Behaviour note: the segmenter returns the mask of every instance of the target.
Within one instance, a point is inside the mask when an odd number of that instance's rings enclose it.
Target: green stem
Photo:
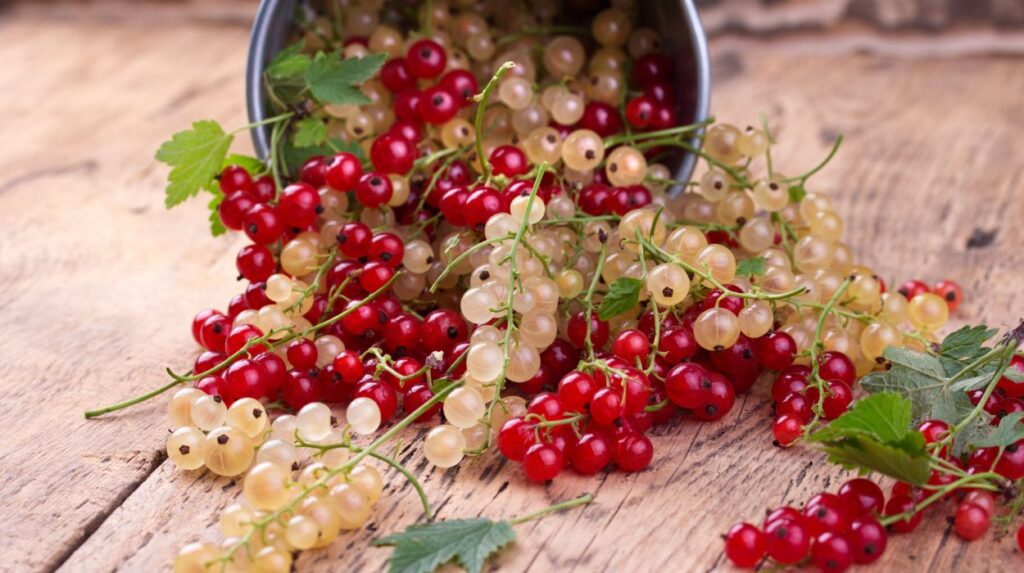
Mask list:
[[[802,185],[812,176],[825,167],[835,156],[844,139],[842,135],[839,135],[836,140],[827,156],[816,166],[811,170],[800,176],[784,179],[779,182],[783,183],[799,182]]]
[[[595,357],[595,353],[591,337],[593,309],[593,296],[601,276],[607,250],[607,237],[601,244],[594,275],[586,293],[584,300],[586,308],[586,337],[585,342],[588,354],[588,360],[593,361]]]
[[[546,516],[548,514],[575,507],[588,504],[594,500],[593,494],[587,494],[577,498],[556,504],[550,506],[544,509],[534,512],[509,520],[510,525],[518,525],[524,523]]]
[[[808,378],[810,384],[818,389],[817,402],[813,405],[814,417],[811,422],[804,427],[804,435],[809,434],[819,423],[823,414],[823,408],[827,390],[827,383],[818,376],[819,367],[818,360],[819,349],[823,346],[821,339],[825,322],[833,308],[846,293],[852,282],[852,277],[847,277],[833,295],[829,301],[822,309],[817,322],[815,332],[815,337],[810,349],[811,372]]]
[[[515,67],[515,62],[507,61],[501,65],[485,86],[482,92],[474,96],[473,99],[478,102],[474,125],[475,133],[475,142],[477,153],[477,157],[481,168],[482,174],[485,180],[490,179],[491,169],[488,161],[484,154],[483,141],[483,118],[488,98],[500,79],[508,69]]]
[[[629,135],[625,134],[612,135],[604,140],[604,144],[605,148],[631,141],[639,142],[644,141],[691,133],[715,122],[714,117],[710,117],[702,121],[692,124],[666,129]]]
[[[936,502],[942,499],[951,492],[971,482],[986,480],[998,480],[1003,479],[1001,475],[991,472],[986,472],[967,476],[948,484],[942,488],[937,490],[925,499],[920,502],[915,504],[914,508],[902,513],[885,517],[879,521],[881,525],[888,526],[898,521],[911,518],[914,515]],[[976,484],[974,487],[993,490],[998,489],[985,484]]]
[[[489,239],[474,245],[447,264],[442,272],[428,290],[433,293],[444,279],[464,260],[479,250],[492,244],[515,238],[514,234],[509,233],[500,237]]]
[[[172,382],[137,397],[105,407],[84,412],[85,418],[89,419],[101,416],[105,414],[126,408],[142,402],[159,395],[183,383],[177,380],[173,380]]]

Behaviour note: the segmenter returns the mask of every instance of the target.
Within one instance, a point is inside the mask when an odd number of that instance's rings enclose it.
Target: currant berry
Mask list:
[[[582,412],[590,402],[594,394],[599,388],[593,377],[583,371],[574,371],[567,374],[559,381],[557,393],[558,397],[565,408],[571,411]]]
[[[955,516],[954,523],[954,530],[959,537],[968,541],[973,541],[983,536],[988,529],[990,524],[990,514],[983,508],[975,503],[965,502],[958,505]]]
[[[239,191],[248,193],[252,191],[252,186],[253,182],[251,176],[245,168],[238,165],[227,165],[217,177],[221,191],[227,196]]]
[[[432,125],[442,125],[455,118],[459,111],[460,105],[455,96],[445,88],[441,86],[435,86],[424,91],[421,95],[418,102],[418,116],[425,122]]]
[[[507,420],[501,427],[497,436],[497,445],[502,454],[507,458],[514,461],[522,461],[528,448],[536,443],[534,427],[522,418],[517,417]]]
[[[398,135],[384,134],[374,140],[370,150],[371,160],[375,170],[380,173],[405,175],[413,168],[417,155],[416,149],[410,141],[403,137]]]
[[[573,449],[571,454],[572,468],[577,472],[584,475],[593,475],[606,468],[612,459],[612,445],[609,439],[600,433],[590,432],[582,435]]]
[[[423,39],[415,42],[410,46],[406,55],[406,65],[410,74],[416,79],[429,79],[437,77],[445,68],[447,61],[447,54],[442,46],[432,40]]]
[[[898,292],[900,294],[908,301],[921,294],[924,294],[930,292],[928,285],[922,281],[914,279],[905,282],[899,287]]]
[[[421,329],[423,347],[428,351],[447,351],[452,349],[456,344],[466,341],[468,337],[468,327],[458,312],[448,309],[439,309],[429,313],[424,319]]]
[[[914,510],[915,506],[915,500],[906,495],[893,495],[886,504],[884,513],[887,517],[900,515]],[[888,526],[894,531],[900,533],[908,533],[913,531],[919,524],[922,518],[921,512],[915,512],[909,517],[893,522]]]
[[[848,538],[851,546],[853,561],[858,564],[869,564],[879,560],[886,548],[888,535],[885,528],[877,521],[869,517],[864,517],[851,522]]]
[[[792,364],[798,349],[795,341],[789,334],[779,331],[774,331],[754,341],[754,351],[756,360],[762,367],[772,370],[782,370]]]
[[[245,191],[236,191],[230,194],[227,194],[218,207],[218,213],[221,221],[226,228],[233,230],[241,230],[243,225],[243,219],[246,212],[254,206],[256,202],[251,194]]]
[[[374,172],[370,172],[362,175],[358,183],[355,188],[355,194],[358,202],[368,208],[378,208],[386,204],[391,200],[393,193],[393,187],[390,179],[385,174]]]
[[[607,426],[612,424],[624,414],[625,410],[622,401],[622,392],[605,387],[597,390],[593,395],[590,405],[590,412],[594,421],[600,425]]]
[[[278,212],[282,221],[287,227],[304,228],[315,224],[319,213],[323,210],[320,201],[320,197],[316,188],[304,183],[296,183],[286,187],[282,192],[278,206]]]
[[[557,476],[564,466],[563,452],[553,445],[544,443],[533,444],[528,448],[523,458],[523,466],[525,474],[529,480],[540,483],[550,480]]]
[[[805,558],[809,552],[811,539],[805,527],[798,522],[790,519],[778,519],[766,524],[764,532],[766,553],[769,557],[783,565],[793,565]]]
[[[635,365],[638,359],[646,359],[650,349],[650,342],[647,336],[638,330],[631,329],[621,331],[612,344],[612,352],[617,356],[621,358],[631,365]]]
[[[786,446],[791,445],[799,439],[803,432],[803,425],[800,419],[795,416],[788,414],[784,414],[777,417],[773,423],[772,432],[775,440],[779,445]]]
[[[634,129],[644,129],[648,127],[652,120],[657,103],[651,98],[647,96],[639,96],[631,99],[627,104],[625,112],[627,121]]]
[[[961,288],[957,283],[951,280],[944,280],[937,282],[932,292],[945,300],[950,312],[954,312],[962,302],[963,296]]]
[[[649,439],[641,433],[635,431],[618,438],[613,451],[613,458],[618,468],[626,472],[638,472],[648,467],[653,457],[653,445]]]
[[[670,328],[664,332],[659,341],[658,351],[665,353],[663,359],[669,364],[677,364],[694,356],[699,348],[691,329],[687,327]]]
[[[216,352],[223,352],[225,349],[225,342],[231,327],[231,319],[219,313],[210,316],[204,321],[199,330],[199,339],[200,343],[205,349]]]
[[[473,74],[466,70],[454,69],[445,73],[440,80],[440,84],[444,89],[455,97],[457,102],[460,107],[468,107],[472,102],[472,97],[477,94],[479,90],[476,78]]]
[[[416,84],[416,80],[409,71],[405,58],[391,58],[381,67],[380,74],[380,79],[386,88],[393,93],[397,93],[408,89],[415,88]]]
[[[710,383],[702,391],[699,396],[699,403],[691,411],[697,418],[707,421],[715,421],[724,417],[731,409],[735,401],[735,392],[731,383],[723,376],[715,372],[708,372]]]
[[[495,148],[491,153],[488,159],[494,173],[508,177],[515,177],[527,173],[529,169],[529,163],[525,154],[516,145],[502,145]]]
[[[838,380],[845,383],[847,386],[852,387],[856,381],[856,370],[852,361],[844,353],[833,351],[829,351],[819,355],[819,369],[818,374],[824,380]]]
[[[843,572],[853,564],[853,547],[845,535],[830,532],[826,532],[816,537],[811,552],[812,563],[822,572]]]
[[[588,332],[586,312],[582,311],[578,311],[569,321],[567,328],[568,339],[579,349],[587,348]],[[601,348],[608,342],[610,331],[608,323],[599,319],[596,313],[591,313],[590,319],[589,340],[593,348],[597,349]]]
[[[839,490],[838,495],[846,502],[847,514],[854,518],[869,517],[880,514],[884,507],[884,495],[880,487],[870,480],[863,478],[854,478],[844,483]]]
[[[257,204],[248,211],[243,218],[243,227],[247,236],[255,243],[259,245],[266,245],[277,241],[284,232],[284,225],[275,207],[263,204]]]
[[[308,370],[316,366],[317,358],[318,354],[316,346],[312,341],[303,338],[294,341],[287,346],[286,354],[289,362],[296,368],[304,370]]]
[[[764,534],[755,526],[748,523],[737,523],[731,527],[725,538],[725,553],[728,559],[737,567],[752,568],[765,556],[766,544]]]
[[[403,261],[405,248],[403,242],[397,235],[385,232],[374,234],[370,241],[369,254],[371,260],[382,262],[393,269],[397,268]]]

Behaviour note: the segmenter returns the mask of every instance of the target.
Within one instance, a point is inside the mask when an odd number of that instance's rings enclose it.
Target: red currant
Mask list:
[[[203,324],[210,317],[217,315],[224,315],[220,311],[213,309],[203,309],[195,315],[192,321],[191,330],[193,338],[198,344],[202,345],[202,342],[200,338],[200,331]]]
[[[299,178],[301,182],[306,183],[316,188],[322,187],[325,183],[324,175],[326,162],[324,156],[313,156],[306,160],[299,169]]]
[[[232,323],[230,319],[222,314],[218,313],[208,317],[201,326],[199,332],[199,336],[200,344],[207,350],[218,352],[223,352],[225,349],[225,342]]]
[[[403,407],[406,412],[410,414],[417,410],[434,397],[433,391],[425,384],[409,386],[403,398]],[[442,403],[436,403],[415,419],[416,424],[430,421],[442,408]]]
[[[1024,397],[1024,381],[1020,382],[1016,382],[1007,376],[1002,376],[998,383],[998,388],[1004,392],[1008,397],[1017,398]],[[1012,370],[1019,375],[1024,375],[1024,357],[1018,355],[1014,355],[1011,360],[1008,370]]]
[[[769,557],[783,565],[793,565],[804,559],[810,550],[810,537],[804,526],[798,522],[787,519],[779,519],[767,524],[764,531],[766,552]]]
[[[654,52],[645,55],[637,59],[633,64],[633,81],[638,87],[642,88],[655,83],[670,81],[673,76],[673,63],[667,56],[659,52]]]
[[[803,423],[795,416],[788,414],[777,416],[773,424],[772,431],[775,440],[779,445],[788,446],[797,441],[803,433]]]
[[[661,336],[659,343],[658,350],[665,353],[664,360],[670,365],[679,363],[694,356],[698,350],[698,346],[694,335],[691,328],[682,326],[666,330]]]
[[[468,327],[458,312],[448,309],[439,309],[429,313],[424,319],[421,330],[423,347],[429,351],[445,351],[449,350],[458,343],[466,341],[468,337]]]
[[[353,190],[359,182],[363,174],[362,164],[356,156],[350,153],[342,152],[337,154],[329,161],[325,167],[325,181],[332,189],[345,192]]]
[[[256,244],[265,245],[275,242],[280,238],[284,231],[284,224],[275,207],[263,204],[257,204],[250,209],[243,218],[243,227],[247,236]]]
[[[397,410],[398,402],[398,397],[395,391],[390,385],[380,381],[375,380],[362,383],[357,386],[354,394],[354,398],[365,397],[369,398],[376,403],[380,411],[382,421],[390,420]]]
[[[559,382],[557,394],[562,404],[570,411],[583,412],[597,390],[598,386],[593,377],[583,371],[574,371],[565,375]]]
[[[435,86],[424,91],[419,98],[417,112],[419,117],[426,123],[434,125],[441,125],[448,122],[456,116],[461,107],[455,96],[442,86]]]
[[[441,86],[455,97],[457,102],[460,107],[467,107],[473,103],[472,98],[479,91],[478,87],[478,83],[475,76],[467,70],[455,69],[447,72],[443,75],[440,81]]]
[[[819,355],[819,369],[818,373],[821,378],[826,381],[837,380],[844,382],[847,386],[852,387],[856,381],[856,370],[852,361],[843,353],[836,351],[829,351]]]
[[[617,440],[613,452],[613,458],[617,467],[626,472],[638,472],[648,467],[653,457],[653,443],[643,434],[632,430]]]
[[[423,79],[429,79],[437,77],[445,68],[447,61],[447,56],[443,47],[432,40],[424,39],[415,42],[410,46],[406,55],[406,65],[410,73],[414,78]]]
[[[395,93],[411,88],[415,88],[416,84],[416,80],[409,71],[405,58],[391,58],[381,67],[380,74],[380,80],[390,92]]]
[[[990,514],[982,507],[973,503],[965,502],[958,505],[955,516],[954,523],[954,530],[959,537],[968,541],[972,541],[978,539],[988,530],[990,523]]]
[[[488,159],[494,173],[508,177],[514,177],[525,174],[529,171],[529,162],[524,152],[514,145],[500,145],[493,150]]]
[[[945,300],[950,312],[954,312],[958,308],[962,301],[963,296],[961,288],[957,283],[951,280],[943,280],[937,282],[932,292]]]
[[[884,513],[886,517],[900,515],[915,509],[915,502],[911,497],[904,495],[893,495],[886,504]],[[901,519],[890,524],[890,528],[894,531],[900,533],[908,533],[913,531],[919,524],[922,518],[921,512],[915,512],[908,518]]]
[[[506,421],[499,430],[497,437],[497,445],[502,454],[507,458],[514,461],[522,461],[528,448],[536,443],[534,426],[522,418],[516,417]]]
[[[880,487],[870,480],[863,478],[854,478],[844,483],[839,490],[838,494],[846,503],[847,513],[852,517],[870,517],[881,513],[884,507],[884,495]]]
[[[252,191],[252,198],[258,203],[267,203],[275,199],[277,190],[275,181],[271,175],[264,175],[254,181]]]
[[[853,563],[853,548],[846,536],[832,532],[826,532],[816,537],[811,551],[812,563],[822,572],[834,572],[838,573],[847,570]]]
[[[251,192],[253,182],[250,175],[246,169],[238,165],[227,165],[221,172],[218,177],[218,182],[221,190],[225,196],[241,191],[248,193]]]
[[[248,344],[250,340],[262,337],[264,334],[260,329],[255,326],[247,324],[236,325],[231,328],[225,341],[225,352],[230,355],[242,349]],[[264,344],[254,344],[248,348],[247,353],[253,355],[268,351]]]
[[[754,351],[756,360],[762,367],[772,370],[782,370],[792,364],[798,349],[795,340],[787,333],[779,331],[774,331],[754,340]]]
[[[317,216],[323,209],[320,203],[320,198],[316,188],[304,183],[297,183],[288,186],[283,190],[278,207],[278,211],[282,220],[286,226],[300,228],[307,227],[316,223]]]
[[[371,161],[376,171],[385,174],[394,174],[405,175],[412,169],[418,154],[414,145],[404,137],[387,133],[375,138],[370,151]]]
[[[612,424],[624,414],[624,407],[622,401],[622,392],[606,387],[596,390],[592,397],[590,405],[590,411],[592,419],[598,424],[606,426]]]
[[[226,228],[233,230],[241,230],[243,225],[243,219],[246,212],[254,206],[256,202],[251,194],[245,191],[235,191],[224,198],[218,206],[218,210],[219,218]]]
[[[558,475],[564,466],[564,460],[562,451],[553,445],[544,443],[537,443],[528,448],[523,458],[523,468],[528,479],[535,482],[544,482],[552,479]]]
[[[904,282],[897,291],[904,296],[908,301],[920,294],[928,293],[930,290],[927,284],[922,281],[916,279],[912,279]]]
[[[578,311],[569,321],[567,328],[568,339],[578,348],[582,349],[587,347],[586,341],[588,340],[586,311]],[[610,329],[607,322],[599,319],[596,313],[591,313],[590,319],[589,338],[592,347],[596,349],[600,349],[608,342]]]
[[[534,414],[542,418],[547,421],[555,421],[563,418],[565,413],[565,407],[556,395],[551,393],[542,393],[535,396],[530,402],[527,409],[530,414]]]
[[[621,358],[631,365],[635,365],[637,360],[646,358],[650,350],[650,342],[647,336],[639,330],[633,329],[622,330],[612,344],[612,352],[617,356]]]
[[[232,402],[245,397],[257,399],[263,398],[267,392],[267,386],[264,380],[264,372],[257,362],[246,359],[239,359],[228,368],[224,376],[224,384],[223,391],[226,396],[226,401]]]
[[[388,203],[393,195],[393,187],[389,178],[385,174],[374,172],[364,173],[355,188],[355,194],[358,202],[368,208],[377,208]]]
[[[252,358],[254,362],[259,365],[263,372],[264,376],[263,380],[266,387],[266,398],[272,401],[277,400],[280,391],[288,376],[287,367],[283,359],[277,355],[271,352],[264,352]]]
[[[650,125],[657,103],[651,98],[647,96],[639,96],[631,99],[628,103],[625,110],[627,122],[635,129],[645,129]]]
[[[852,551],[853,561],[858,564],[869,564],[878,560],[885,551],[887,544],[887,533],[885,528],[875,519],[868,517],[864,517],[851,522],[848,537]]]
[[[392,233],[376,233],[371,239],[370,244],[369,255],[372,260],[379,261],[393,268],[397,268],[401,264],[404,257],[404,244],[398,236]]]
[[[322,395],[319,382],[307,373],[297,370],[292,370],[282,386],[281,395],[283,401],[291,407],[296,409],[300,409],[309,403],[319,401]]]
[[[764,534],[755,526],[748,523],[736,523],[725,536],[725,553],[728,559],[737,567],[752,568],[765,556],[766,544]]]
[[[600,137],[605,138],[620,133],[623,129],[622,121],[620,118],[619,111],[614,107],[606,103],[596,101],[592,101],[585,106],[584,113],[579,122],[579,127],[583,129],[588,129],[597,133]]]

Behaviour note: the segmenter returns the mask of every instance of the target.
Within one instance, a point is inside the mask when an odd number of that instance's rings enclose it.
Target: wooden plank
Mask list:
[[[151,158],[160,141],[198,117],[214,117],[230,125],[243,125],[243,70],[246,39],[246,27],[189,24],[147,25],[36,18],[13,12],[0,21],[0,54],[9,65],[0,67],[0,87],[5,95],[0,120],[5,127],[0,144],[0,271],[0,325],[9,336],[0,349],[1,401],[9,431],[0,443],[0,497],[4,498],[0,534],[10,552],[2,570],[14,571],[52,570],[163,461],[163,401],[156,401],[116,419],[87,422],[81,415],[85,407],[105,404],[163,383],[162,364],[183,368],[193,354],[188,317],[203,305],[223,305],[235,289],[232,264],[237,243],[209,239],[201,202],[164,214],[160,182],[165,176]]]
[[[0,142],[0,223],[9,233],[0,244],[0,283],[5,294],[0,322],[12,335],[0,352],[1,402],[15,431],[0,443],[0,493],[5,501],[0,535],[8,540],[11,570],[166,571],[176,547],[198,538],[213,539],[219,510],[238,498],[238,486],[221,477],[180,473],[162,461],[164,399],[108,420],[84,422],[80,410],[161,384],[160,365],[186,363],[193,354],[187,320],[198,307],[223,304],[233,290],[231,260],[240,242],[207,238],[201,203],[164,214],[160,203],[163,172],[150,157],[159,141],[195,118],[214,117],[228,126],[242,124],[242,77],[246,29],[241,25],[184,21],[141,29],[129,18],[80,24],[27,17],[0,22],[5,39],[0,54],[25,66],[0,69],[0,84],[12,105],[0,109],[0,119],[17,138]],[[771,44],[716,42],[715,113],[739,123],[755,122],[762,110],[778,130],[777,163],[796,173],[823,156],[836,132],[847,133],[849,143],[813,187],[834,192],[838,211],[847,217],[847,240],[892,284],[896,278],[955,278],[965,286],[969,300],[956,317],[1004,325],[1017,318],[1014,295],[1024,257],[1016,247],[1023,242],[1021,190],[1024,168],[1011,161],[1024,151],[1020,110],[1024,79],[1019,59],[892,60],[875,56],[797,54],[783,42]],[[517,468],[489,455],[447,472],[429,470],[413,446],[407,463],[421,475],[441,518],[518,515],[585,492],[597,492],[594,505],[523,526],[519,542],[491,565],[502,570],[645,570],[668,566],[682,570],[724,568],[718,535],[737,519],[756,520],[766,506],[800,502],[822,488],[835,488],[843,475],[816,454],[802,450],[780,451],[770,447],[768,401],[763,388],[746,398],[718,425],[684,421],[657,434],[653,468],[638,475],[562,476],[547,488],[526,484]],[[1007,540],[963,544],[944,525],[948,508],[932,513],[917,533],[893,540],[884,562],[891,569],[1005,569],[1018,558]],[[393,475],[369,528],[300,558],[300,571],[381,570],[388,551],[367,546],[374,537],[403,528],[418,517],[418,503],[410,488]],[[974,229],[997,232],[993,242],[982,249],[965,247]]]

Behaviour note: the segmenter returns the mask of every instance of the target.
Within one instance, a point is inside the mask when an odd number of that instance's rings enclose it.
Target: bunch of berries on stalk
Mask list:
[[[175,571],[202,571],[211,560],[242,569],[288,571],[292,551],[325,546],[343,530],[363,526],[382,489],[380,473],[365,461],[372,456],[416,478],[381,448],[411,423],[430,425],[421,449],[429,463],[444,469],[493,449],[521,464],[525,479],[544,483],[566,469],[582,474],[642,471],[656,458],[650,428],[675,422],[715,421],[729,415],[737,396],[760,386],[776,402],[775,442],[788,446],[849,409],[860,377],[880,367],[887,347],[921,348],[932,342],[963,295],[952,281],[888,293],[880,276],[855,260],[829,195],[808,191],[809,180],[824,164],[792,177],[773,170],[768,129],[707,122],[684,125],[693,111],[677,107],[688,98],[655,29],[637,26],[631,11],[615,7],[596,12],[583,36],[549,28],[562,7],[537,3],[533,14],[497,1],[483,11],[437,1],[418,11],[416,23],[378,2],[331,8],[296,32],[302,38],[267,70],[268,97],[276,112],[269,163],[227,164],[217,177],[219,222],[249,239],[235,259],[242,287],[223,310],[201,310],[192,321],[192,335],[203,350],[171,399],[168,455],[179,467],[244,477],[245,503],[227,509],[221,521],[224,543],[187,545],[176,560]],[[760,530],[745,525],[727,550],[736,564],[756,564],[765,552],[780,564],[835,561],[841,544],[803,512],[779,538],[777,520]],[[355,69],[366,76],[346,92],[337,84],[294,90],[294,82]],[[704,159],[695,182],[675,180],[668,165],[686,152]],[[992,408],[1024,411],[1012,380]],[[845,556],[856,561],[862,538],[844,528]],[[868,510],[851,513],[841,506],[843,520],[877,526]],[[306,75],[287,75],[303,63]]]

